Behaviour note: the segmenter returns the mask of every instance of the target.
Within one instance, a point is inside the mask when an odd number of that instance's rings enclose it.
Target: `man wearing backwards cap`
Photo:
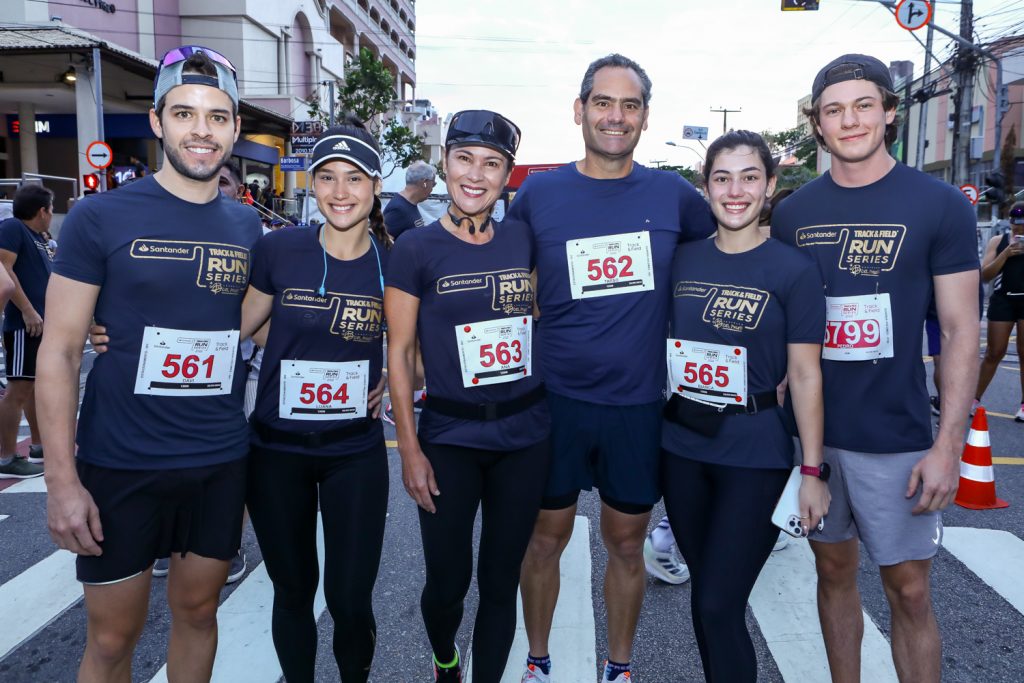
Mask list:
[[[977,369],[978,339],[978,265],[974,212],[965,197],[954,187],[896,162],[886,148],[895,141],[897,100],[887,67],[873,57],[850,53],[826,65],[814,79],[811,105],[806,111],[818,142],[831,153],[831,169],[784,201],[772,216],[772,236],[802,249],[817,261],[825,285],[827,326],[822,360],[825,409],[825,465],[804,475],[828,478],[833,501],[822,532],[810,535],[817,565],[819,613],[833,681],[859,681],[862,614],[857,586],[860,541],[878,566],[891,609],[893,657],[900,680],[940,681],[941,643],[929,593],[930,560],[937,553],[942,535],[941,510],[953,500],[958,483],[960,452]],[[943,337],[942,420],[937,437],[932,437],[929,400],[921,354],[923,321],[933,290]]]
[[[79,672],[79,681],[130,681],[132,654],[146,620],[153,560],[171,555],[167,596],[172,618],[167,664],[171,680],[209,680],[217,642],[216,610],[229,565],[239,548],[249,434],[241,406],[246,372],[237,348],[241,298],[248,284],[250,249],[261,234],[258,214],[218,192],[218,173],[239,133],[238,97],[233,66],[225,57],[205,48],[182,47],[165,54],[156,79],[151,124],[168,161],[159,171],[117,191],[91,196],[76,204],[63,225],[61,249],[49,284],[44,341],[39,353],[38,403],[45,427],[42,436],[47,453],[48,523],[56,544],[77,554],[77,576],[84,586],[88,623],[87,641]],[[93,317],[111,333],[108,352],[98,357],[88,379],[78,425],[75,458],[75,414],[83,338]]]

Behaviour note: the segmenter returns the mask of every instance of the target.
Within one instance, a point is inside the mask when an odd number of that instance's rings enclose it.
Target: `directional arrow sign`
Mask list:
[[[902,0],[896,5],[895,16],[898,24],[903,28],[909,31],[914,31],[924,27],[928,24],[932,17],[933,10],[932,3],[927,0]]]
[[[113,157],[111,147],[103,141],[93,141],[88,146],[86,150],[86,155],[88,163],[95,168],[102,170],[109,166],[112,162]]]
[[[972,205],[976,205],[979,200],[979,191],[977,187],[971,184],[965,184],[960,187],[961,190],[971,203]]]

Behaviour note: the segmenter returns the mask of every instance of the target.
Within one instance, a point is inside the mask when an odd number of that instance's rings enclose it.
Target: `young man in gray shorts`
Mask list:
[[[961,448],[976,374],[978,347],[978,263],[973,209],[957,189],[896,162],[887,152],[896,135],[897,98],[888,69],[875,58],[854,54],[842,56],[824,67],[815,78],[808,115],[819,143],[831,153],[831,170],[782,202],[773,217],[772,236],[802,249],[817,261],[825,286],[827,321],[823,352],[826,464],[817,475],[829,478],[832,501],[823,533],[811,535],[818,573],[818,608],[833,681],[859,681],[863,620],[857,582],[860,541],[878,566],[891,610],[893,658],[900,680],[940,681],[941,643],[929,593],[929,568],[942,540],[941,510],[953,500],[957,487]],[[933,290],[943,336],[942,423],[934,442],[921,351],[924,318]]]

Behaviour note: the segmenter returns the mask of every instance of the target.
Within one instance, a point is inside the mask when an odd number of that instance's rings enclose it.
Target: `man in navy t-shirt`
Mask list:
[[[14,217],[0,223],[0,261],[16,287],[4,312],[3,336],[7,390],[0,404],[0,478],[23,478],[42,475],[43,450],[39,442],[37,421],[34,406],[34,384],[37,353],[42,336],[45,292],[52,267],[53,252],[44,234],[48,232],[53,214],[53,193],[41,185],[29,182],[17,190],[13,203]],[[24,464],[15,459],[19,426],[22,411],[26,414],[32,434],[27,460]]]
[[[89,630],[78,677],[85,680],[128,680],[134,647],[145,623],[154,559],[171,556],[168,596],[172,620],[167,668],[182,680],[209,680],[217,642],[216,614],[220,588],[239,549],[249,435],[241,404],[246,372],[238,348],[242,297],[249,283],[250,250],[261,233],[256,212],[218,193],[218,170],[229,157],[240,126],[234,68],[225,57],[207,49],[189,46],[167,52],[158,71],[150,122],[167,158],[160,170],[116,191],[91,196],[76,204],[63,225],[61,246],[47,294],[46,330],[40,351],[37,393],[47,459],[48,523],[55,542],[77,554],[77,578],[84,584]],[[76,431],[75,419],[82,343],[93,316],[111,335],[108,352],[99,357],[90,373]]]
[[[552,455],[543,505],[523,567],[522,589],[531,648],[524,681],[546,681],[549,672],[548,631],[536,625],[550,622],[557,596],[560,554],[571,536],[578,494],[597,486],[602,499],[602,533],[608,556],[606,587],[609,653],[604,681],[626,680],[645,581],[642,548],[652,506],[659,500],[658,469],[665,369],[664,350],[669,310],[671,265],[678,242],[705,238],[716,228],[709,207],[696,190],[678,174],[648,169],[633,162],[633,151],[647,125],[651,83],[641,66],[617,53],[593,62],[587,69],[575,107],[575,122],[583,128],[585,159],[527,179],[510,208],[509,217],[529,224],[536,247],[537,299],[541,315],[537,330],[537,360],[547,385],[552,425]]]
[[[396,240],[401,234],[410,229],[423,226],[424,222],[417,206],[430,195],[436,183],[436,171],[433,166],[423,161],[416,161],[411,164],[406,171],[406,186],[388,202],[383,211],[384,223],[389,234]]]
[[[978,263],[975,214],[958,189],[898,163],[886,150],[896,137],[897,98],[888,69],[876,58],[850,53],[826,65],[815,78],[808,115],[819,143],[832,154],[831,170],[787,198],[772,216],[772,235],[807,252],[817,262],[825,287],[827,320],[822,363],[825,416],[825,461],[831,468],[831,504],[823,532],[810,536],[818,573],[819,615],[834,680],[856,680],[860,674],[861,609],[857,585],[860,541],[879,568],[892,613],[892,648],[897,672],[926,682],[941,679],[941,642],[929,595],[930,566],[942,540],[941,510],[953,500],[958,484],[960,453],[978,365]],[[942,418],[937,438],[932,437],[929,400],[921,354],[923,321],[933,292],[943,337]]]

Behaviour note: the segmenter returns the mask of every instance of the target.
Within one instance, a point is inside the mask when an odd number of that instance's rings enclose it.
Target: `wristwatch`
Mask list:
[[[826,483],[828,481],[831,473],[831,469],[829,463],[822,463],[820,467],[816,467],[803,465],[799,468],[802,475],[817,477]]]

